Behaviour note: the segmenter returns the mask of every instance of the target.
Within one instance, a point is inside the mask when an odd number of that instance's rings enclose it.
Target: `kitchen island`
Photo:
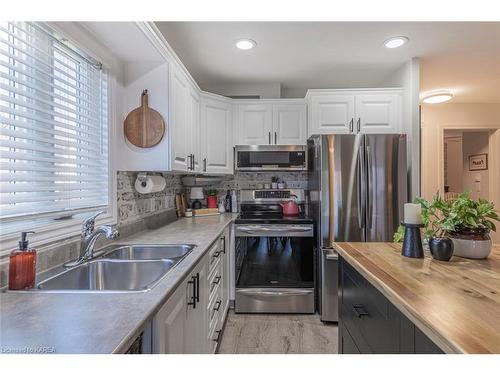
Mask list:
[[[389,243],[335,243],[334,246],[340,256],[339,297],[340,314],[339,325],[339,352],[378,353],[382,352],[403,353],[500,353],[500,246],[495,245],[490,256],[484,260],[476,260],[454,257],[448,262],[435,261],[427,251],[424,259],[412,259],[401,256],[401,245]]]

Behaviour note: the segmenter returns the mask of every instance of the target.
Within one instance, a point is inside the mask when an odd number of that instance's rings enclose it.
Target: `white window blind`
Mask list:
[[[2,225],[7,222],[37,217],[66,217],[78,212],[90,211],[108,205],[108,148],[107,77],[100,65],[66,42],[61,40],[43,24],[24,22],[0,22],[0,205]]]

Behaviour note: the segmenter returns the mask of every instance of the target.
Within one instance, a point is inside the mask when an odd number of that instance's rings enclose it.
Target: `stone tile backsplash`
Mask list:
[[[280,181],[284,181],[286,185],[286,188],[294,188],[307,189],[307,184],[308,176],[307,172],[301,171],[296,172],[237,172],[232,176],[228,177],[219,184],[204,188],[204,190],[217,190],[217,192],[219,199],[224,198],[228,190],[237,190],[237,195],[239,200],[239,190],[244,189],[256,189],[258,184],[262,183],[263,184],[267,183],[271,184],[272,177],[277,177]],[[186,195],[189,199],[189,194]]]
[[[137,174],[138,173],[119,171],[117,174],[117,189],[118,211],[118,219],[119,225],[138,221],[148,216],[160,214],[166,211],[175,209],[175,194],[180,193],[183,189],[181,183],[180,176],[168,173],[148,173],[155,175],[162,175],[166,181],[166,188],[161,192],[149,194],[140,194],[135,190],[134,186]]]

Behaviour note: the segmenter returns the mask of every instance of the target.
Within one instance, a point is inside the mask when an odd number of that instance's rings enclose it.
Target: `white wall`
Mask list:
[[[489,198],[500,210],[500,104],[492,103],[446,103],[435,105],[422,105],[422,143],[421,147],[422,159],[422,175],[421,188],[423,198],[430,199],[438,191],[443,192],[443,159],[443,129],[473,129],[482,130],[491,129],[496,131],[492,132],[489,139]],[[492,235],[494,241],[500,244],[500,229],[499,232]]]
[[[281,83],[230,83],[228,84],[200,84],[203,90],[220,95],[229,97],[240,96],[258,96],[263,99],[270,98],[281,98]]]
[[[403,90],[403,120],[402,129],[408,136],[408,156],[408,179],[409,193],[411,200],[415,197],[420,195],[420,129],[419,106],[420,76],[420,62],[416,57],[405,64],[380,84],[380,87],[401,87]]]
[[[116,149],[116,169],[128,171],[142,171],[147,164],[150,171],[163,171],[169,169],[169,140],[171,133],[169,126],[169,93],[168,89],[169,79],[169,65],[167,61],[160,64],[154,62],[153,67],[150,62],[143,63],[124,63],[124,80],[116,83],[116,91],[120,98],[117,104],[117,113],[115,131],[113,135],[115,139]],[[144,89],[148,90],[148,105],[161,114],[166,124],[165,134],[160,143],[151,148],[138,148],[126,140],[123,129],[123,123],[129,112],[141,105],[141,94]]]
[[[500,104],[480,104],[448,103],[450,104],[430,105],[422,105],[422,143],[421,147],[422,157],[422,179],[421,188],[422,196],[427,199],[431,198],[435,193],[441,189],[440,182],[436,176],[441,173],[442,163],[440,154],[443,150],[442,141],[442,128],[453,129],[465,128],[472,129],[495,128],[500,129]],[[495,157],[495,155],[490,155],[490,159]]]
[[[463,190],[471,190],[471,195],[474,199],[483,198],[489,200],[489,170],[473,171],[469,171],[469,156],[471,155],[487,153],[488,155],[489,143],[489,132],[482,131],[484,132],[463,132]]]

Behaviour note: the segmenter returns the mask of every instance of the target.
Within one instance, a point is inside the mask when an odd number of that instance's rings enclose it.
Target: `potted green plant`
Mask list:
[[[432,253],[439,257],[443,256],[449,252],[450,242],[452,242],[453,254],[458,256],[477,259],[485,258],[491,253],[492,244],[489,235],[490,230],[496,231],[495,221],[499,221],[500,217],[494,208],[494,204],[483,199],[474,200],[470,196],[470,192],[466,191],[460,194],[456,199],[446,200],[436,194],[430,202],[422,198],[418,198],[414,201],[422,206],[422,222],[424,226],[424,233],[429,242],[429,247]],[[404,234],[404,228],[400,227],[394,236],[394,241],[398,242],[402,241]]]
[[[493,203],[481,198],[477,200],[472,199],[469,190],[462,193],[450,203],[450,216],[449,221],[453,224],[453,228],[448,229],[449,234],[454,243],[455,255],[468,258],[477,259],[483,259],[489,256],[492,248],[492,242],[489,235],[490,231],[496,231],[495,221],[500,221],[500,217],[495,208]]]
[[[450,220],[450,203],[436,194],[430,202],[422,198],[418,198],[414,201],[422,206],[422,222],[424,226],[425,236],[428,240],[429,248],[434,259],[442,261],[449,261],[453,255],[454,251],[454,245],[448,234],[450,230],[454,229],[454,225]]]

